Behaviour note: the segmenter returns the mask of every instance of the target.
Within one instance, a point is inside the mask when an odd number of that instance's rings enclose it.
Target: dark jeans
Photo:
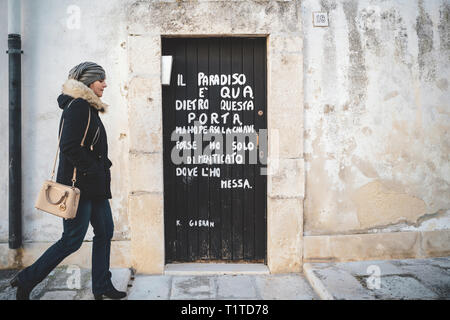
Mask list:
[[[49,248],[45,252],[35,263],[21,271],[18,276],[21,286],[30,290],[43,280],[62,260],[79,249],[81,246],[90,222],[93,227],[94,234],[92,252],[92,290],[94,295],[102,294],[113,288],[111,280],[111,274],[109,270],[110,262],[110,246],[114,228],[110,205],[108,199],[102,200],[90,200],[81,198],[79,204],[77,214],[74,219],[63,219],[63,225],[64,229],[61,239],[54,244]]]

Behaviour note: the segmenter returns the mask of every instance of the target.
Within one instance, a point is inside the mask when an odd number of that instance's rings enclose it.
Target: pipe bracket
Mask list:
[[[5,52],[8,54],[22,54],[24,53],[23,50],[17,49],[13,49],[15,48],[11,49],[10,49]]]

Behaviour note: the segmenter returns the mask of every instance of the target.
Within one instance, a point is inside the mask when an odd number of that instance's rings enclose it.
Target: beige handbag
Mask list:
[[[35,208],[66,219],[72,219],[76,217],[80,195],[80,190],[74,186],[76,181],[76,168],[74,168],[72,179],[72,186],[69,186],[55,182],[54,178],[56,163],[59,152],[59,146],[64,123],[64,118],[62,124],[60,131],[58,141],[58,147],[55,158],[52,172],[51,179],[45,181],[39,193],[35,204]],[[91,112],[89,108],[89,115],[87,127],[83,138],[80,145],[83,147],[89,126],[91,117]],[[72,100],[68,107],[74,101]]]

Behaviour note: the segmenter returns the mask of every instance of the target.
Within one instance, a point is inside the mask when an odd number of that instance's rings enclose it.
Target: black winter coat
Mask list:
[[[57,174],[57,182],[67,185],[72,185],[72,180],[74,165],[77,169],[76,180],[75,186],[80,189],[82,199],[108,199],[112,198],[110,187],[111,178],[110,169],[112,163],[108,157],[108,145],[106,131],[100,118],[98,105],[89,103],[85,96],[77,91],[64,90],[57,100],[60,108],[64,110],[61,116],[58,134],[64,118],[64,125],[61,137],[60,146],[59,164]],[[85,139],[84,146],[79,146],[82,140],[88,123],[89,108],[91,112],[91,118],[88,131]],[[81,87],[83,90],[89,88],[85,86],[85,88]],[[76,85],[80,86],[80,81]],[[100,112],[105,111],[100,108]],[[70,105],[69,103],[74,100]]]

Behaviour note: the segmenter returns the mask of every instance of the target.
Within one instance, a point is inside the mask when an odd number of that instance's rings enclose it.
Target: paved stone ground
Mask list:
[[[118,290],[128,291],[128,300],[190,300],[227,299],[260,300],[268,299],[273,300],[281,299],[290,300],[310,300],[319,298],[302,274],[272,275],[209,275],[205,276],[193,275],[133,275],[129,269],[112,269],[112,281]],[[42,282],[34,289],[30,297],[35,300],[55,299],[60,300],[92,300],[90,270],[84,269],[75,269],[64,266],[57,268]],[[0,300],[15,300],[15,290],[9,286],[9,281],[18,270],[0,270]]]
[[[119,290],[128,292],[127,300],[206,300],[210,299],[243,300],[308,300],[327,299],[366,300],[379,299],[386,300],[409,299],[434,300],[438,299],[450,300],[450,257],[441,258],[351,262],[341,263],[304,263],[304,274],[263,274],[211,274],[203,275],[195,274],[135,275],[128,269],[112,269],[112,281]],[[80,269],[75,266],[62,266],[57,268],[32,291],[31,300],[92,300],[90,269]],[[9,281],[18,270],[0,270],[0,300],[15,300],[15,290],[9,286]]]
[[[208,300],[212,299],[223,300],[232,300],[236,299],[243,300],[311,300],[319,298],[302,274],[288,274],[284,275],[210,275],[206,276],[190,275],[164,276],[142,275],[136,275],[132,286],[129,291],[128,299],[133,300],[177,300],[194,299]]]
[[[62,266],[56,268],[52,273],[37,286],[33,290],[30,296],[31,300],[94,300],[91,288],[91,269],[81,269],[75,266]],[[16,270],[0,270],[0,300],[15,300],[16,289],[10,287],[9,282],[12,277],[19,271]],[[112,282],[117,289],[123,291],[127,291],[131,275],[130,269],[112,269]]]
[[[370,261],[335,263],[313,263],[304,265],[306,274],[316,291],[322,299],[369,300],[375,299],[388,300],[411,300],[415,299],[426,300],[450,300],[450,256],[441,258]]]

